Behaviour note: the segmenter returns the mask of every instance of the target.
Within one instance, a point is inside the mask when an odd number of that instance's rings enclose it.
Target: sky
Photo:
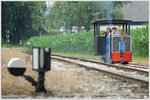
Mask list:
[[[52,7],[54,2],[56,1],[46,1],[47,7]]]

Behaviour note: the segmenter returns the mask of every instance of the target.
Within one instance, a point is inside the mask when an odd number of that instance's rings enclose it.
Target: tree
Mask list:
[[[28,38],[34,35],[35,31],[34,33],[34,30],[32,30],[32,23],[33,19],[31,17],[31,11],[29,10],[29,6],[30,6],[28,2],[10,2],[13,4],[12,8],[14,9],[12,14],[13,22],[14,28],[13,26],[12,33],[12,37],[10,37],[14,40],[11,42],[18,43],[19,43],[20,40],[24,41]]]
[[[114,1],[114,7],[118,7],[119,8],[124,7],[122,6],[129,4],[127,3],[131,3],[131,1]]]
[[[130,2],[124,2],[118,1],[113,2],[109,1],[99,2],[92,2],[74,1],[70,1],[68,2],[55,2],[51,10],[51,13],[47,16],[49,16],[48,20],[50,21],[48,22],[52,24],[48,26],[51,26],[57,30],[57,33],[59,33],[60,28],[63,26],[71,32],[72,28],[72,26],[77,26],[78,28],[78,32],[80,32],[82,27],[83,26],[84,26],[86,31],[89,31],[92,21],[94,21],[100,19],[104,19],[121,18],[122,20],[123,16],[123,13],[117,9]],[[111,9],[108,9],[109,8]]]
[[[84,26],[86,31],[89,31],[90,29],[91,24],[94,19],[94,13],[96,12],[105,12],[102,10],[106,10],[104,9],[98,9],[103,7],[102,6],[101,4],[97,5],[98,2],[80,2],[73,1],[69,2],[55,2],[55,3],[52,8],[51,10],[52,12],[48,15],[50,16],[49,20],[53,20],[50,22],[54,23],[54,25],[58,31],[61,28],[59,27],[65,26],[66,29],[70,30],[71,33],[72,27],[73,26],[77,26],[78,28],[78,32],[82,31],[81,30],[81,27]],[[103,15],[107,13],[100,13],[99,16],[100,17],[106,16],[105,15]],[[59,24],[59,25],[56,24],[60,23]],[[60,8],[61,6],[61,10]]]
[[[44,29],[46,22],[46,18],[45,20],[46,14],[45,13],[47,8],[46,7],[46,3],[44,2],[29,2],[27,3],[31,6],[29,6],[29,11],[31,11],[31,18],[33,19],[32,28],[40,34],[38,35],[42,35],[44,31]]]
[[[75,7],[74,2],[63,2],[62,15],[63,20],[62,18],[63,21],[63,25],[66,26],[64,27],[70,31],[71,34],[72,32],[72,26],[75,25],[76,20],[74,18],[75,13],[74,15],[75,11],[74,13]]]
[[[54,24],[52,26],[56,28],[58,34],[59,32],[59,30],[63,24],[62,21],[62,3],[60,2],[56,2],[55,4],[54,2],[53,8],[52,6],[51,13],[49,15],[50,19],[49,17],[50,23]]]
[[[120,8],[116,7],[115,8],[115,9],[112,13],[112,18],[115,19],[123,19],[124,15]]]
[[[45,8],[45,2],[7,2],[3,1],[2,4],[2,38],[5,38],[6,32],[6,30],[10,30],[11,34],[10,39],[11,37],[11,42],[15,43],[19,43],[20,40],[24,41],[34,35],[36,35],[36,32],[39,32],[40,28],[43,29],[42,25],[43,26],[45,22],[44,18],[45,18],[44,14]]]
[[[2,37],[5,43],[6,40],[6,36],[5,38],[6,34],[6,30],[10,30],[8,31],[12,30],[13,26],[12,19],[11,15],[13,10],[12,8],[12,4],[9,2],[6,3],[2,2]]]

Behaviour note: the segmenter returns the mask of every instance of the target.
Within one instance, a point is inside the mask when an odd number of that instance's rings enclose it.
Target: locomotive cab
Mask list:
[[[130,27],[130,23],[133,21],[127,20],[99,20],[101,21],[96,21],[91,24],[94,24],[94,55],[97,56],[102,56],[102,58],[105,62],[110,63],[117,63],[115,62],[127,63],[131,61],[132,59],[131,44]],[[123,31],[125,28],[127,35],[114,35],[110,34],[110,36],[101,36],[100,33],[101,26],[102,26],[106,25],[104,26],[111,25],[115,25],[122,26]]]

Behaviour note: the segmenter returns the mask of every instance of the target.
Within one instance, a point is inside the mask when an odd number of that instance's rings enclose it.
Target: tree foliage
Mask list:
[[[44,26],[46,22],[45,15],[46,17],[45,13],[46,9],[46,3],[44,2],[32,2],[32,4],[30,3],[29,5],[33,5],[29,7],[29,11],[31,11],[31,17],[33,20],[32,28],[37,31],[42,31],[44,28]]]
[[[119,9],[121,8],[115,7],[114,11],[112,13],[112,18],[115,19],[123,19],[124,15],[122,11]]]
[[[60,30],[62,25],[67,33],[72,33],[72,29],[74,25],[75,26],[77,27],[78,32],[82,32],[82,28],[83,26],[86,31],[90,31],[92,25],[91,23],[96,20],[103,19],[109,19],[108,15],[109,16],[114,19],[121,19],[123,18],[123,14],[120,9],[123,5],[129,3],[127,2],[123,2],[119,1],[117,2],[113,2],[109,1],[109,2],[105,1],[101,2],[95,1],[96,2],[82,1],[71,1],[63,2],[57,1],[49,8],[47,8],[46,3],[45,1],[35,2],[13,2],[3,1],[2,4],[2,37],[5,41],[6,37],[6,30],[9,30],[11,34],[10,38],[12,42],[17,43],[21,40],[25,41],[32,36],[37,35],[41,35],[48,32],[52,32],[56,31],[58,34]],[[110,12],[109,8],[113,10]]]
[[[123,7],[123,5],[128,3],[130,2],[119,2],[121,1],[113,2],[106,2],[108,1],[100,2],[87,2],[79,1],[81,2],[74,1],[71,1],[67,2],[55,2],[51,10],[52,12],[47,16],[49,16],[48,19],[53,24],[49,26],[52,26],[57,29],[58,34],[59,33],[59,29],[63,26],[66,27],[64,28],[71,31],[73,26],[77,26],[78,28],[78,32],[80,32],[82,27],[83,25],[85,29],[87,31],[89,31],[91,28],[91,23],[96,20],[101,19],[111,19],[109,18],[118,19],[123,19],[124,16],[120,9],[120,7]],[[111,11],[107,8],[109,8],[113,11]],[[109,16],[111,17],[108,17]]]
[[[6,39],[6,30],[9,30],[10,32],[10,39],[11,43],[19,43],[20,40],[24,40],[23,41],[29,38],[34,35],[36,35],[36,32],[39,32],[38,28],[39,29],[42,25],[44,20],[44,15],[43,13],[46,7],[44,7],[45,2],[4,2],[3,0],[2,5],[2,39],[3,37],[5,41]]]

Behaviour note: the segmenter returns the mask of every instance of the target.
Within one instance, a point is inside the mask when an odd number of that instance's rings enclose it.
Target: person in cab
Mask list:
[[[125,28],[123,31],[124,32],[120,34],[122,35],[127,35],[126,32]]]
[[[119,31],[117,29],[116,33],[119,35],[120,35]]]
[[[107,27],[106,32],[104,32],[102,36],[106,36],[105,37],[110,35],[111,31],[111,28],[109,27]]]
[[[119,35],[117,32],[117,28],[115,27],[113,27],[112,30],[112,35]]]

